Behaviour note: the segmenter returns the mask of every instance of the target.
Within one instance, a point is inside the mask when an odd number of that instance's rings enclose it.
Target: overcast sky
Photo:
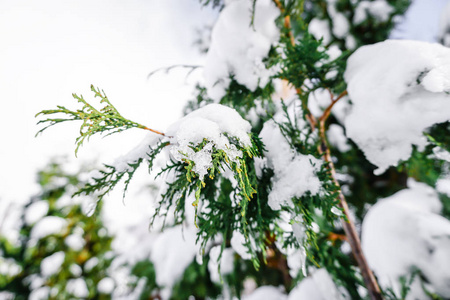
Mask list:
[[[162,130],[180,116],[180,108],[190,95],[192,87],[185,84],[185,72],[175,71],[168,75],[162,73],[150,80],[146,79],[148,73],[156,68],[180,63],[202,64],[202,60],[192,43],[195,38],[195,30],[213,22],[215,14],[206,9],[202,9],[196,0],[82,0],[50,1],[17,0],[13,1],[0,1],[0,96],[2,102],[0,162],[0,198],[21,201],[36,190],[34,183],[36,169],[46,164],[52,156],[67,154],[70,158],[74,158],[74,142],[80,124],[66,124],[50,129],[38,138],[33,138],[38,128],[34,116],[39,110],[55,108],[58,104],[76,108],[72,93],[82,93],[86,99],[93,99],[89,88],[91,83],[105,90],[110,99],[124,116],[153,128]],[[145,133],[136,131],[105,139],[95,139],[79,151],[79,161],[89,160],[101,156],[101,162],[107,162],[116,156],[129,150]]]

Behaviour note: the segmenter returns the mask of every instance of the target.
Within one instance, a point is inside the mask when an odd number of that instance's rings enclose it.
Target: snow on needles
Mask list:
[[[392,196],[377,202],[368,212],[362,224],[362,246],[369,264],[374,271],[382,287],[393,287],[398,294],[400,288],[399,277],[408,276],[414,268],[418,268],[421,273],[420,277],[424,278],[426,288],[430,291],[438,294],[444,298],[450,297],[450,260],[448,259],[450,251],[450,221],[439,215],[442,205],[437,194],[434,189],[422,183],[418,183],[410,179],[408,183],[409,188],[398,192]],[[419,276],[417,276],[411,287],[411,291],[406,299],[429,299],[424,293],[420,283]]]
[[[361,47],[349,58],[345,75],[345,80],[348,85],[348,92],[353,104],[352,110],[345,122],[347,136],[353,140],[363,151],[369,161],[378,167],[375,174],[381,174],[390,166],[395,166],[401,160],[406,160],[410,157],[413,145],[421,149],[428,144],[422,133],[432,125],[450,120],[450,57],[450,49],[437,44],[414,41],[398,40],[389,40],[377,44]]]
[[[265,123],[260,135],[267,151],[264,156],[267,158],[267,167],[273,169],[275,175],[272,179],[273,187],[269,195],[268,205],[274,210],[280,210],[282,205],[292,206],[291,197],[300,197],[309,191],[313,196],[320,192],[321,184],[315,173],[320,170],[322,162],[311,155],[306,155],[295,153],[287,141],[274,121],[269,121]]]
[[[235,138],[243,148],[251,146],[251,141],[249,135],[251,131],[251,127],[250,123],[242,118],[234,109],[218,104],[210,104],[199,109],[187,115],[169,128],[168,135],[173,137],[174,141],[171,141],[172,146],[170,151],[174,158],[178,160],[187,159],[193,161],[195,165],[193,170],[199,177],[202,180],[212,165],[212,152],[213,148],[223,150],[227,155],[231,161],[238,163],[238,157],[242,157],[242,151],[238,150],[235,145],[231,143],[229,138]],[[200,151],[196,152],[190,147],[200,144],[205,138],[208,142]]]
[[[279,40],[279,30],[274,22],[281,12],[271,0],[262,0],[256,1],[254,16],[252,24],[252,9],[253,1],[247,0],[229,1],[221,13],[212,33],[211,45],[207,55],[204,73],[208,96],[218,102],[225,95],[225,91],[229,84],[231,75],[239,83],[254,91],[258,86],[262,87],[266,85],[272,72],[266,68],[262,60],[268,55],[270,48]]]

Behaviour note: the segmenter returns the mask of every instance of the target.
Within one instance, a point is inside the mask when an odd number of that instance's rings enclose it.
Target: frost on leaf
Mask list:
[[[347,136],[353,140],[363,151],[368,160],[378,167],[376,174],[383,173],[388,167],[397,165],[399,161],[409,159],[414,145],[420,150],[428,144],[423,132],[430,126],[450,120],[450,53],[450,49],[437,44],[413,41],[388,40],[377,44],[361,47],[349,59],[345,75],[345,79],[348,85],[348,91],[353,107],[345,122]]]

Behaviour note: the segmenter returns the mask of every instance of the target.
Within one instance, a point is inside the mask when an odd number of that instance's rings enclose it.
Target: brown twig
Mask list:
[[[335,99],[333,99],[330,105],[319,119],[319,136],[321,140],[321,144],[319,147],[319,152],[323,154],[323,158],[328,164],[330,174],[334,183],[338,189],[339,206],[342,210],[347,220],[342,219],[342,225],[353,254],[359,267],[371,299],[376,300],[382,300],[383,298],[376,279],[368,264],[362,249],[360,239],[354,224],[350,216],[348,205],[342,191],[339,183],[336,178],[336,170],[333,161],[332,161],[330,149],[327,141],[325,124],[328,117],[334,104],[341,99],[347,94],[346,90]]]
[[[139,127],[145,130],[147,130],[160,135],[165,136],[166,136],[165,133],[149,128],[145,126],[141,127]]]
[[[377,282],[373,273],[369,266],[362,250],[361,244],[355,225],[350,217],[348,205],[344,196],[342,193],[340,185],[336,178],[336,170],[331,158],[331,154],[326,137],[325,124],[329,116],[334,105],[347,94],[347,91],[342,92],[335,100],[332,92],[328,89],[330,93],[331,103],[327,108],[319,119],[319,134],[321,141],[319,148],[319,152],[323,154],[323,158],[328,164],[330,174],[334,183],[338,189],[339,206],[342,210],[348,222],[341,218],[343,227],[354,256],[360,269],[362,275],[367,289],[372,300],[384,300]],[[289,16],[285,16],[285,20],[284,25],[288,32],[292,46],[296,45],[292,33]],[[307,117],[313,131],[317,127],[317,122],[314,116],[307,110]],[[282,13],[284,13],[284,8],[279,0],[273,0]],[[296,89],[298,95],[302,94],[301,88]]]

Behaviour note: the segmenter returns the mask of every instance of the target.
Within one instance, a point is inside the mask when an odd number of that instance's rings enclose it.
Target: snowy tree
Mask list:
[[[126,156],[100,170],[75,195],[95,195],[100,203],[117,184],[124,182],[124,195],[137,169],[145,162],[161,183],[152,221],[153,230],[165,229],[155,239],[148,251],[149,260],[141,262],[136,271],[147,280],[146,297],[169,299],[205,298],[282,299],[444,299],[450,297],[450,279],[448,254],[450,250],[449,193],[450,50],[442,45],[416,41],[386,40],[396,21],[408,6],[409,1],[367,0],[304,1],[282,0],[202,1],[221,10],[212,32],[203,68],[204,80],[197,85],[194,99],[186,105],[185,116],[166,130],[157,130],[130,120],[117,111],[103,90],[92,86],[93,95],[100,100],[100,110],[79,94],[72,95],[82,107],[75,111],[62,106],[38,113],[49,118],[39,121],[47,127],[69,121],[81,121],[75,154],[92,135],[108,135],[134,128],[150,131],[149,136]]]

